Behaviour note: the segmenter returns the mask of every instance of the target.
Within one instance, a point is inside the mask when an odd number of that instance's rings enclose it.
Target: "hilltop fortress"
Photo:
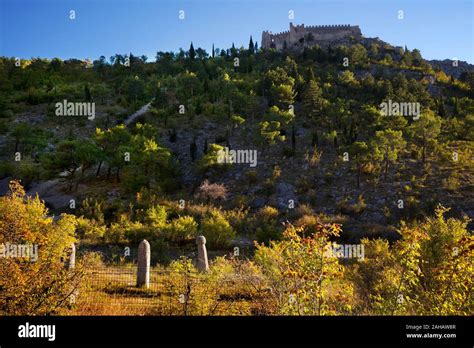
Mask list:
[[[359,26],[343,25],[336,25],[306,26],[303,24],[294,26],[291,22],[290,24],[290,29],[291,30],[275,34],[268,31],[263,31],[261,45],[265,49],[274,48],[279,51],[285,47],[290,48],[312,46],[317,44],[322,45],[336,41],[347,40],[353,37],[359,40],[362,36]]]

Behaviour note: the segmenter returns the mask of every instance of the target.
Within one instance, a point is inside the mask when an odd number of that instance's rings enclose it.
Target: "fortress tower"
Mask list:
[[[290,29],[291,30],[275,34],[267,31],[262,31],[262,37],[261,44],[264,49],[274,48],[277,50],[282,50],[286,42],[286,47],[291,48],[295,46],[311,46],[317,44],[351,38],[360,39],[362,35],[359,26],[343,25],[333,25],[311,26],[305,27],[304,24],[294,26],[293,23],[290,23]]]

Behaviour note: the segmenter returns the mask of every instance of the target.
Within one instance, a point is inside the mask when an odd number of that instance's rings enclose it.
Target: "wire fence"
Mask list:
[[[136,263],[138,256],[138,248],[132,247],[113,245],[106,247],[102,245],[94,246],[82,246],[77,249],[78,257],[81,257],[90,252],[94,252],[100,255],[100,259],[107,264]],[[155,245],[151,250],[151,264],[167,264],[182,257],[193,259],[197,258],[197,251],[195,245],[187,248],[181,247],[174,247],[166,245],[166,247],[158,248]],[[230,256],[235,254],[235,247],[229,247],[229,248],[218,250],[207,250],[208,256],[210,260],[220,256]],[[239,257],[244,259],[253,257],[253,247],[238,247],[238,253]]]
[[[78,307],[85,311],[90,307],[91,309],[109,311],[113,313],[127,314],[126,312],[131,311],[144,310],[160,305],[160,299],[163,295],[165,291],[163,284],[169,278],[170,272],[156,269],[151,269],[149,287],[137,287],[137,269],[136,265],[117,265],[111,266],[95,267],[86,271],[82,285],[78,297]]]
[[[119,265],[94,267],[87,270],[80,288],[76,297],[76,301],[71,314],[82,315],[206,315],[235,314],[242,315],[251,314],[251,304],[255,299],[254,285],[244,279],[241,275],[233,273],[222,275],[217,279],[210,274],[203,274],[192,272],[175,271],[158,266],[150,269],[149,285],[145,287],[137,287],[137,265]]]

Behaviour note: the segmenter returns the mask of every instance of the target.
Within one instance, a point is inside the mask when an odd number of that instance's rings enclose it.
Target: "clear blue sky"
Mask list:
[[[339,1],[303,0],[194,0],[190,1],[164,0],[0,0],[0,55],[27,58],[33,57],[95,59],[101,55],[108,57],[116,53],[146,54],[153,61],[156,51],[177,50],[181,47],[187,50],[192,40],[195,47],[204,47],[209,53],[213,43],[220,48],[229,48],[234,41],[236,47],[247,46],[250,35],[260,44],[262,30],[269,30],[275,33],[288,30],[288,10],[294,10],[295,15],[294,24],[318,25],[323,24],[358,24],[366,37],[378,37],[392,44],[400,46],[407,45],[409,49],[418,48],[426,59],[456,58],[474,63],[473,0],[343,0]],[[76,10],[76,20],[69,20],[69,10]],[[185,11],[186,20],[179,20],[178,13],[181,9]],[[399,9],[404,11],[404,20],[397,19]]]

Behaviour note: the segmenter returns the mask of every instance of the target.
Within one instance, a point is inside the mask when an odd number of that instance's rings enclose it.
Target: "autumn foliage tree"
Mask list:
[[[461,220],[444,217],[449,209],[439,206],[434,215],[418,225],[410,226],[403,223],[399,231],[402,238],[391,247],[386,240],[378,239],[372,240],[364,239],[362,242],[366,250],[364,259],[354,265],[352,277],[357,300],[356,311],[367,314],[390,315],[469,315],[474,309],[473,281],[472,276],[473,269],[472,260],[474,256],[474,238],[467,230],[468,219]]]
[[[25,191],[17,181],[11,181],[10,186],[10,194],[0,198],[0,245],[29,245],[38,246],[38,257],[36,261],[22,257],[0,257],[0,315],[45,315],[52,314],[68,304],[69,297],[74,291],[81,274],[80,266],[73,273],[66,270],[63,260],[67,255],[68,249],[75,240],[74,235],[76,221],[74,216],[64,214],[56,221],[48,216],[48,212],[43,202],[38,198],[25,197]]]
[[[305,315],[361,314],[368,315],[470,315],[474,309],[473,278],[474,237],[467,230],[468,218],[462,220],[444,217],[449,209],[439,206],[434,215],[415,225],[402,224],[399,231],[402,238],[392,245],[385,239],[362,239],[364,256],[354,261],[343,262],[328,252],[328,245],[340,234],[341,228],[338,224],[320,224],[296,227],[288,224],[281,241],[271,241],[269,246],[257,245],[255,260],[270,287],[276,314]]]
[[[281,241],[272,241],[269,246],[257,245],[255,261],[262,268],[262,272],[268,279],[271,290],[279,314],[300,315],[328,315],[348,313],[351,311],[352,285],[344,279],[344,266],[339,263],[338,259],[329,253],[327,248],[331,238],[338,236],[341,230],[340,226],[336,224],[317,224],[312,231],[306,231],[304,226],[298,228],[288,224]]]

